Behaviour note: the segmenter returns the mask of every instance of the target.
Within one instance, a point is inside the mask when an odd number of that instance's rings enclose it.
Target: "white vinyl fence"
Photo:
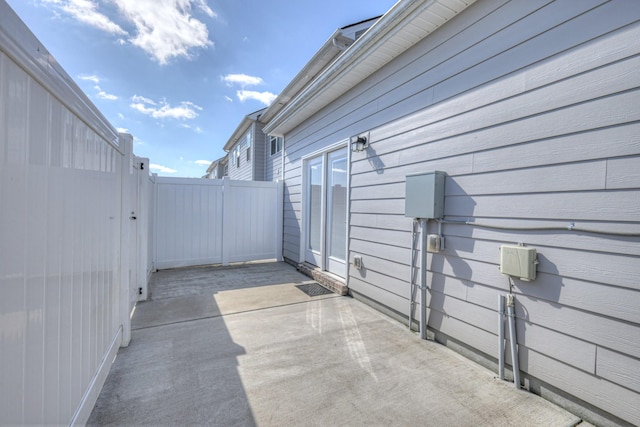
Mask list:
[[[3,0],[0,2],[0,425],[84,425],[89,416],[119,347],[130,343],[130,310],[140,296],[140,288],[146,289],[145,215],[148,187],[139,184],[148,181],[148,170],[139,166],[145,159],[133,158],[131,135],[118,133]]]
[[[159,269],[211,264],[220,264],[267,259],[282,260],[282,201],[283,187],[281,182],[262,182],[158,177],[155,181],[155,198],[154,268]]]

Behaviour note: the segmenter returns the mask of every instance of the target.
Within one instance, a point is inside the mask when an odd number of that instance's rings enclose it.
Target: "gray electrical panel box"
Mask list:
[[[405,200],[405,216],[415,218],[434,219],[443,218],[444,214],[444,202],[445,172],[436,171],[434,172],[406,175]]]

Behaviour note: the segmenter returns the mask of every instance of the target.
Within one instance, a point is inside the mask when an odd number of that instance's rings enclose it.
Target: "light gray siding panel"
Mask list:
[[[404,248],[388,246],[383,243],[371,242],[367,242],[353,239],[350,245],[350,249],[356,252],[362,253],[366,253],[370,255],[389,260],[397,263],[409,265],[411,252],[408,247]]]
[[[607,161],[603,160],[584,163],[578,163],[555,166],[549,166],[481,174],[474,174],[447,180],[446,195],[472,195],[528,193],[549,192],[595,190],[604,190],[606,185]]]
[[[640,264],[637,257],[597,252],[592,252],[551,247],[539,249],[537,272],[555,274],[567,278],[592,281],[600,283],[640,290],[640,284],[637,279],[640,275]],[[493,242],[468,239],[445,235],[446,239],[446,249],[440,253],[446,256],[456,256],[467,259],[499,264],[499,242]],[[519,243],[512,241],[504,240],[504,243]]]
[[[378,156],[373,148],[368,148],[366,159],[360,159],[354,156],[354,163],[352,163],[352,186],[356,187],[379,184],[399,182],[404,182],[406,175],[424,172],[425,171],[433,170],[437,167],[442,170],[446,170],[449,175],[459,175],[471,173],[473,169],[474,154],[470,154],[456,157],[433,160],[425,160],[421,157],[415,162],[411,161],[401,162],[399,160],[400,152],[390,153],[389,158],[385,158]]]
[[[497,316],[495,312],[486,308],[457,299],[432,290],[429,295],[430,297],[428,302],[429,306],[432,310],[440,311],[448,315],[451,313],[456,313],[455,317],[463,322],[471,324],[476,327],[496,335],[497,337],[498,327],[496,320]]]
[[[473,158],[473,171],[477,173],[499,170],[507,168],[522,168],[543,165],[548,165],[620,156],[632,155],[640,151],[640,123],[635,122],[614,127],[606,127],[601,129],[542,140],[474,153]],[[607,141],[606,145],[603,141]]]
[[[561,362],[524,347],[520,353],[519,359],[521,368],[537,378],[562,390],[571,390],[573,395],[587,402],[595,404],[600,408],[620,417],[634,425],[640,425],[640,410],[637,404],[638,398],[637,393],[596,376],[592,375],[571,367]]]
[[[640,392],[640,359],[636,358],[632,358],[609,350],[605,348],[598,348],[596,371],[598,375],[603,377],[637,392]]]
[[[517,341],[519,345],[535,349],[540,353],[569,365],[590,373],[595,373],[594,361],[596,357],[596,345],[542,327],[530,322],[523,321],[517,323]]]
[[[567,219],[591,221],[596,221],[605,218],[614,221],[636,221],[640,214],[640,207],[637,190],[622,191],[534,194],[517,194],[511,195],[507,198],[501,195],[477,196],[451,196],[446,198],[445,209],[445,215],[468,217],[503,217],[507,211],[510,218],[547,219]],[[394,207],[393,203],[386,202],[379,207],[381,213],[400,213],[405,208],[402,204]],[[363,209],[374,209],[372,201],[364,201],[356,204]]]
[[[368,284],[375,283],[383,283],[385,290],[401,297],[407,300],[407,307],[408,307],[410,295],[410,291],[406,281],[385,274],[384,269],[382,273],[375,270],[375,268],[380,266],[371,256],[367,259],[372,261],[362,268],[367,270],[362,272],[362,274],[356,270],[351,272],[351,275]]]
[[[229,153],[229,159],[228,166],[229,178],[232,180],[253,180],[253,162],[248,162],[246,155],[246,137],[247,133],[253,133],[251,126],[248,131],[239,139],[238,143],[233,146]],[[233,164],[231,158],[234,154],[237,146],[240,146],[239,164]],[[255,145],[254,142],[252,139],[252,145]]]
[[[549,231],[545,233],[523,230],[511,230],[509,234],[509,242],[525,242],[532,246],[562,248],[619,254],[640,256],[640,246],[634,237],[622,237],[605,239],[600,235],[567,230],[569,223],[565,221],[529,221],[500,219],[502,220],[483,220],[482,223],[523,228],[530,227],[547,227],[551,226],[558,227],[559,231]],[[489,240],[504,243],[504,230],[495,230],[478,227],[471,227],[461,224],[444,224],[443,229],[445,235],[484,240]],[[574,224],[578,227],[591,228],[597,230],[608,230],[616,232],[628,232],[634,230],[626,223],[582,223],[578,222]],[[634,229],[640,235],[640,225]]]
[[[271,153],[270,140],[268,135],[265,135],[264,152],[266,167],[265,179],[269,181],[274,181],[282,179],[281,172],[282,174],[282,152],[278,152],[272,155]]]
[[[516,314],[520,318],[552,330],[562,331],[579,339],[590,342],[640,359],[640,347],[638,343],[640,339],[640,328],[626,322],[619,321],[555,304],[540,304],[533,298],[526,296],[518,296],[516,307]]]
[[[252,161],[254,169],[253,172],[253,180],[258,181],[273,181],[270,178],[272,174],[270,170],[267,169],[266,158],[266,137],[262,130],[264,125],[259,122],[254,122],[251,127],[253,131],[252,147],[253,151],[253,157]]]
[[[396,215],[404,214],[404,198],[396,198],[398,199],[364,200],[353,200],[351,204],[351,212],[356,213],[365,213],[388,214],[398,214]]]
[[[399,313],[407,315],[409,310],[408,303],[406,299],[390,292],[382,288],[368,284],[355,278],[352,278],[349,285],[351,289],[370,298]]]
[[[351,212],[350,217],[350,224],[353,226],[358,226],[382,229],[403,230],[411,230],[412,219],[408,218],[403,215],[381,215],[369,213],[357,213]]]
[[[616,159],[609,159],[607,163],[606,189],[635,189],[640,188],[640,156],[635,156],[635,157]]]
[[[372,256],[371,254],[366,254],[366,260],[363,269],[359,271],[350,266],[350,276],[358,278],[364,281],[385,284],[386,279],[379,281],[375,281],[376,277],[368,276],[370,270],[393,278],[406,281],[405,285],[406,291],[397,290],[397,295],[408,295],[409,289],[408,281],[409,273],[409,266],[407,265],[397,263],[385,258]],[[363,254],[351,248],[350,255],[350,260],[352,265],[353,256],[357,254]]]
[[[390,245],[404,247],[410,247],[411,239],[411,233],[407,231],[400,231],[375,229],[375,230],[366,228],[356,227],[351,227],[351,238],[367,241],[381,242],[387,245]]]
[[[377,143],[371,131],[372,148],[378,156],[390,152],[397,152],[396,160],[398,164],[413,163],[422,160],[429,160],[502,147],[514,144],[542,139],[627,123],[637,122],[640,112],[640,105],[637,101],[640,96],[640,91],[636,90],[558,109],[553,109],[548,112],[522,117],[518,120],[500,121],[504,113],[499,108],[494,111],[487,117],[483,109],[476,110],[443,120],[418,129],[407,132]],[[450,103],[464,106],[467,100],[464,96]],[[393,166],[383,156],[381,161],[386,165]],[[582,120],[574,120],[578,116]]]
[[[473,325],[462,321],[453,316],[438,310],[430,310],[428,313],[428,323],[429,327],[460,341],[464,342],[464,344],[473,348],[493,358],[497,358],[497,353],[496,336],[492,333],[488,332]],[[464,336],[464,340],[460,339]]]

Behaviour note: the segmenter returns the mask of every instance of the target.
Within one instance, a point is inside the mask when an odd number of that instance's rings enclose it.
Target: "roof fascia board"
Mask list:
[[[261,122],[266,123],[278,114],[278,113],[304,86],[326,68],[335,58],[342,51],[334,45],[334,40],[340,38],[342,34],[342,30],[338,28],[329,38],[285,88],[280,93],[263,114],[260,119]]]
[[[262,109],[245,116],[222,149],[227,152],[231,149],[249,128],[253,123],[257,121],[260,116],[260,113],[266,109]]]

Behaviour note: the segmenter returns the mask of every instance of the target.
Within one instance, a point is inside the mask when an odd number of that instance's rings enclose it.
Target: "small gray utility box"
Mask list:
[[[414,218],[435,219],[443,218],[444,214],[444,201],[445,173],[440,171],[408,175],[406,176],[405,199],[405,216]]]

